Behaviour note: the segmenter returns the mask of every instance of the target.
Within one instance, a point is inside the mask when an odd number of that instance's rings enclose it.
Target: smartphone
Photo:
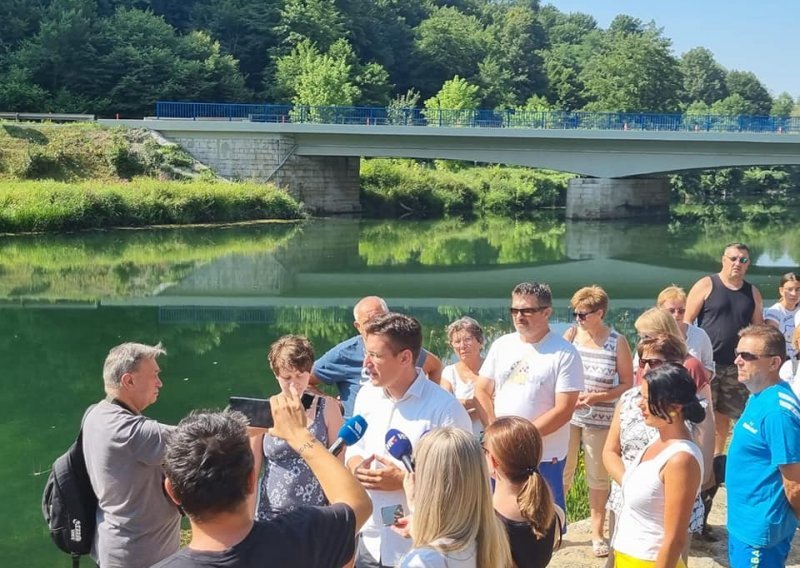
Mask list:
[[[241,412],[247,417],[250,426],[261,428],[272,428],[274,425],[269,399],[265,399],[245,397],[231,396],[229,399],[229,409]],[[304,408],[310,408],[316,396],[310,393],[304,393],[301,398],[301,402]]]
[[[397,521],[405,516],[402,504],[381,507],[381,515],[383,526],[390,526],[395,525]]]

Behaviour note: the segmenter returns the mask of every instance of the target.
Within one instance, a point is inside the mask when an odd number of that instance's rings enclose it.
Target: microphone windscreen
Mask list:
[[[386,435],[386,448],[390,455],[396,459],[400,460],[404,457],[409,457],[412,453],[412,445],[408,437],[403,433],[395,429],[390,429]]]
[[[350,418],[343,424],[338,433],[338,437],[342,439],[347,446],[351,446],[360,440],[363,436],[367,428],[367,422],[362,416],[358,415]]]

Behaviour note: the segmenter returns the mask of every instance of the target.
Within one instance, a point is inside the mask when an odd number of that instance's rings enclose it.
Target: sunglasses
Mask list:
[[[594,311],[582,312],[572,312],[573,319],[574,318],[576,318],[582,321],[586,319],[589,315],[594,313],[598,310],[592,310]]]
[[[745,361],[751,362],[757,360],[761,358],[767,358],[772,357],[777,355],[764,354],[766,355],[760,355],[744,351],[735,351],[735,357],[738,357]]]
[[[749,258],[745,256],[727,256],[728,260],[732,262],[736,262],[737,261],[741,264],[746,264],[749,262]]]
[[[667,362],[664,360],[653,358],[639,358],[639,368],[644,369],[648,364],[651,369],[653,369]]]
[[[686,312],[686,308],[668,308],[667,310],[670,314],[675,315],[681,315],[685,313]]]
[[[520,315],[524,317],[529,317],[544,310],[548,308],[548,306],[541,306],[543,307],[531,308],[509,308],[509,312],[512,317]]]

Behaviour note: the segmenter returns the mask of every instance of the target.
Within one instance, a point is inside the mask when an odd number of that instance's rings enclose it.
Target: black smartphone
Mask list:
[[[272,428],[274,425],[269,399],[265,399],[245,397],[231,396],[229,399],[229,409],[241,412],[248,418],[249,426],[261,428]],[[301,402],[304,408],[310,408],[316,396],[309,393],[304,393],[301,398]]]

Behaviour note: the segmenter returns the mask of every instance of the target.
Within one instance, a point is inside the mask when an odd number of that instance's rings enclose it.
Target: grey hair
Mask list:
[[[105,389],[115,392],[119,390],[121,382],[121,378],[124,374],[136,371],[141,360],[146,359],[154,360],[161,355],[166,355],[166,351],[162,346],[160,342],[154,346],[138,343],[128,342],[113,347],[109,352],[105,360],[103,368],[103,377]]]
[[[358,312],[360,308],[364,305],[369,303],[373,303],[378,304],[381,310],[382,314],[386,314],[390,311],[386,302],[383,298],[376,296],[368,296],[359,300],[355,305],[353,309],[353,314],[354,320],[358,320]]]
[[[468,316],[464,316],[449,324],[447,328],[447,335],[451,341],[454,334],[460,331],[465,331],[475,338],[478,343],[483,344],[484,342],[484,333],[482,328],[476,320]]]
[[[512,291],[512,296],[532,296],[536,298],[539,305],[539,307],[548,307],[552,306],[552,296],[550,286],[544,283],[534,282],[523,282],[516,285]]]

